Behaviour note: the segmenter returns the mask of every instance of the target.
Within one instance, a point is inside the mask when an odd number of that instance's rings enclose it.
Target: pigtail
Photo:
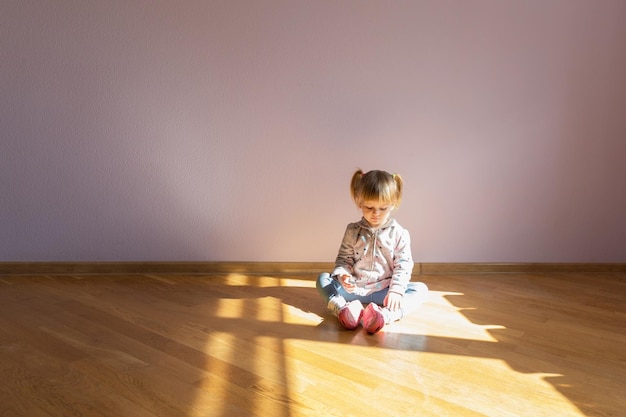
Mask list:
[[[396,185],[397,192],[396,194],[397,200],[395,206],[398,207],[402,198],[403,184],[404,182],[402,178],[399,174],[395,173],[391,175]]]
[[[351,196],[354,201],[357,205],[360,204],[358,200],[360,196],[357,195],[357,190],[360,183],[364,174],[362,170],[358,169],[353,175],[350,184],[350,188]]]

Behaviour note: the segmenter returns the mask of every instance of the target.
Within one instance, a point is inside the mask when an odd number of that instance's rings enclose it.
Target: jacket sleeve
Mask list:
[[[335,262],[335,268],[333,271],[332,275],[340,275],[347,274],[352,275],[354,271],[354,245],[355,235],[354,231],[355,229],[352,225],[348,225],[345,231]]]
[[[412,258],[411,245],[409,232],[406,230],[402,230],[397,242],[394,252],[393,263],[393,273],[389,291],[403,295],[411,279],[412,270],[414,266],[414,262]]]

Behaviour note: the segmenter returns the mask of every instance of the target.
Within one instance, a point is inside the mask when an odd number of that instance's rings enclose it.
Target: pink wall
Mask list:
[[[403,174],[407,184],[405,199],[396,218],[412,232],[415,259],[422,262],[626,262],[626,116],[626,1],[551,0],[546,2],[454,1],[375,2],[371,1],[315,2],[265,1],[160,2],[131,0],[105,2],[9,0],[0,4],[0,261],[193,260],[246,261],[333,261],[345,224],[359,217],[349,198],[347,183],[355,167],[385,169]]]

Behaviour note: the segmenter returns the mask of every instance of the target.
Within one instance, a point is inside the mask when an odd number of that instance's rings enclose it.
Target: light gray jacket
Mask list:
[[[371,229],[366,221],[362,219],[358,222],[348,224],[335,263],[335,268],[332,275],[337,276],[344,274],[349,274],[355,277],[357,289],[355,293],[359,295],[367,295],[389,287],[389,291],[403,295],[411,278],[412,271],[414,264],[412,257],[409,232],[397,223],[394,219],[390,218],[383,226],[375,230]]]

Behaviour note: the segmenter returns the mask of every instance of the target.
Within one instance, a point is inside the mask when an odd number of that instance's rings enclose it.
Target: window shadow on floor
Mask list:
[[[422,321],[412,319],[416,326],[409,332],[402,332],[407,325],[390,325],[384,332],[371,336],[343,330],[325,308],[315,289],[310,286],[256,286],[253,279],[247,285],[224,288],[221,297],[274,298],[284,305],[321,318],[317,326],[275,323],[265,329],[264,336],[278,340],[299,338],[307,340],[375,347],[385,349],[431,353],[498,360],[520,374],[537,375],[549,384],[584,415],[591,417],[618,415],[626,406],[620,390],[626,385],[626,368],[622,347],[626,313],[622,297],[610,290],[611,284],[619,290],[624,290],[624,280],[613,276],[590,279],[579,276],[573,283],[565,276],[507,276],[448,276],[422,277],[434,293],[439,293],[450,305],[450,311],[467,319],[469,328],[481,328],[489,337],[483,340],[452,335],[432,335]],[[231,328],[247,326],[237,320],[223,320],[218,331],[228,332]],[[424,313],[433,307],[427,304],[423,306]],[[543,395],[538,391],[537,398]]]
[[[374,335],[343,329],[326,309],[310,276],[278,277],[229,274],[216,276],[146,275],[91,277],[38,277],[2,279],[0,295],[0,414],[40,416],[117,412],[121,415],[215,416],[264,415],[283,417],[311,414],[340,415],[339,404],[355,415],[369,415],[386,404],[346,401],[343,383],[365,394],[375,392],[382,382],[367,380],[390,363],[388,371],[402,379],[405,372],[415,373],[408,380],[420,387],[395,386],[394,406],[399,410],[410,409],[417,403],[432,405],[440,392],[461,389],[473,394],[492,383],[502,381],[496,392],[508,389],[526,389],[519,382],[540,380],[538,385],[556,392],[577,411],[551,415],[619,416],[626,407],[622,389],[626,384],[626,364],[624,354],[626,319],[626,280],[625,276],[449,275],[420,277],[432,290],[431,297],[416,313]],[[476,364],[463,387],[453,380],[454,365]],[[384,361],[363,371],[360,361],[378,357]],[[546,400],[543,391],[528,392],[527,402]],[[422,374],[421,364],[441,367],[431,375]],[[504,375],[481,374],[481,369],[502,369]],[[341,379],[343,372],[351,372],[350,379]],[[510,375],[518,385],[507,386]],[[358,360],[345,364],[355,354]]]

